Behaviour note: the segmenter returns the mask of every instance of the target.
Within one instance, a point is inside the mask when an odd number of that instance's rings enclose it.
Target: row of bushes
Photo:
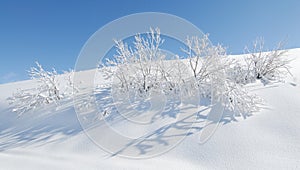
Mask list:
[[[182,95],[184,91],[186,95],[195,90],[198,90],[200,95],[211,100],[213,98],[221,103],[229,110],[238,115],[246,116],[251,113],[258,110],[259,101],[257,97],[247,91],[246,84],[259,80],[269,82],[283,78],[289,73],[289,60],[285,59],[286,50],[282,50],[281,44],[275,49],[265,53],[262,39],[255,41],[252,49],[247,48],[247,53],[244,58],[235,59],[227,56],[225,48],[220,45],[215,46],[211,45],[207,35],[200,37],[188,37],[186,41],[186,46],[183,50],[185,59],[179,59],[180,57],[174,56],[173,60],[166,60],[166,55],[160,47],[164,41],[161,37],[160,29],[152,29],[145,35],[138,34],[134,37],[134,41],[132,47],[122,41],[115,41],[117,51],[115,55],[111,58],[101,62],[98,69],[105,78],[111,80],[110,86],[118,93],[127,93],[143,99],[154,93],[162,92],[166,95]],[[73,72],[66,72],[67,79],[60,79],[56,71],[45,71],[40,64],[37,63],[37,67],[30,68],[29,74],[32,78],[37,80],[37,84],[35,88],[29,89],[21,89],[12,95],[8,100],[13,106],[13,111],[22,114],[38,107],[41,107],[51,103],[56,103],[61,100],[72,96],[73,84]]]

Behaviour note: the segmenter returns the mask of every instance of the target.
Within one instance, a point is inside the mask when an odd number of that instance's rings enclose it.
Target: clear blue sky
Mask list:
[[[27,79],[26,71],[38,61],[47,68],[55,67],[58,70],[67,70],[73,67],[77,57],[83,45],[90,36],[101,27],[113,20],[126,15],[139,12],[161,12],[173,14],[188,20],[197,26],[203,31],[210,34],[210,38],[213,43],[220,43],[227,47],[229,53],[235,54],[242,53],[245,46],[253,41],[256,37],[261,36],[265,37],[266,45],[272,47],[279,41],[286,38],[288,41],[287,48],[291,48],[300,47],[300,0],[250,0],[246,1],[232,0],[221,0],[217,1],[201,0],[190,1],[178,0],[109,0],[105,1],[83,0],[28,0],[24,1],[8,0],[0,0],[0,7],[0,83]]]

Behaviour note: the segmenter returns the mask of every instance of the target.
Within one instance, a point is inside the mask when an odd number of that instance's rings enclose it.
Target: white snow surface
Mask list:
[[[16,89],[31,87],[34,81],[26,81],[0,85],[0,170],[81,170],[154,169],[172,170],[213,169],[300,169],[300,49],[290,49],[287,56],[291,59],[291,71],[294,77],[288,77],[284,83],[276,83],[265,85],[259,82],[250,85],[252,92],[258,95],[265,101],[260,111],[245,119],[241,118],[230,120],[224,118],[213,136],[204,144],[198,143],[200,131],[194,131],[173,149],[162,155],[146,159],[132,159],[110,154],[100,148],[91,141],[82,129],[77,118],[75,111],[70,102],[61,104],[59,109],[52,105],[27,113],[20,117],[15,113],[11,112],[11,108],[6,100]],[[121,128],[127,128],[126,131],[135,131],[134,126],[127,126],[123,124]],[[153,145],[160,145],[154,141]]]

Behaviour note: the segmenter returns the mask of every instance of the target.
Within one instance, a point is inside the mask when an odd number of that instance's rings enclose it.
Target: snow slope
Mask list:
[[[288,57],[294,60],[291,62],[293,78],[288,78],[285,83],[276,83],[265,86],[259,82],[250,85],[253,93],[258,94],[266,103],[259,112],[245,119],[240,118],[234,120],[224,116],[221,124],[210,140],[203,144],[198,143],[200,133],[203,128],[200,120],[191,125],[190,120],[198,120],[196,115],[191,114],[176,120],[177,128],[170,130],[169,139],[165,136],[169,129],[164,133],[153,130],[155,137],[150,144],[154,147],[164,147],[157,140],[171,140],[182,133],[181,128],[187,127],[193,127],[187,137],[173,149],[164,154],[147,159],[130,159],[107,153],[92,142],[82,130],[71,102],[66,101],[57,108],[51,105],[19,117],[12,111],[6,100],[17,88],[24,88],[33,86],[32,81],[26,81],[0,85],[0,170],[33,170],[37,169],[50,170],[82,169],[86,170],[101,169],[300,169],[300,83],[300,49],[291,49],[288,53]],[[136,131],[135,127],[129,126],[124,123],[121,128],[127,128],[126,131]],[[126,146],[122,152],[137,146],[134,142]],[[98,127],[89,129],[94,132]],[[147,149],[145,152],[135,154],[147,154]],[[108,130],[100,127],[103,132]]]

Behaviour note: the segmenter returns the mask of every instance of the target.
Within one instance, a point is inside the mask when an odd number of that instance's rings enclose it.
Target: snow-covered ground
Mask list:
[[[165,140],[166,143],[173,138],[177,138],[181,132],[180,127],[193,127],[187,137],[174,148],[165,154],[146,159],[130,159],[107,153],[92,142],[83,131],[71,102],[65,102],[57,108],[51,105],[19,117],[13,113],[6,99],[17,89],[31,87],[33,81],[26,81],[0,85],[0,170],[31,170],[82,169],[86,170],[111,169],[215,169],[300,169],[300,66],[300,49],[290,49],[287,56],[293,60],[290,65],[294,78],[287,78],[286,83],[274,83],[266,86],[259,82],[250,85],[252,92],[258,94],[265,102],[260,111],[245,119],[240,118],[233,120],[226,117],[222,119],[221,124],[210,140],[203,144],[199,144],[199,136],[202,130],[200,121],[189,125],[190,120],[196,120],[196,115],[191,114],[176,120],[177,129],[170,131],[167,138],[159,131],[154,131],[155,138],[151,139],[151,144],[154,149],[156,146],[163,147],[157,140]],[[122,123],[122,128],[128,132],[137,130],[133,127]],[[122,151],[136,147],[137,143],[132,143],[125,146]],[[102,132],[108,131],[107,127],[101,127]],[[94,132],[96,127],[88,130]],[[135,154],[148,154],[145,152]],[[118,141],[108,141],[113,143]]]

